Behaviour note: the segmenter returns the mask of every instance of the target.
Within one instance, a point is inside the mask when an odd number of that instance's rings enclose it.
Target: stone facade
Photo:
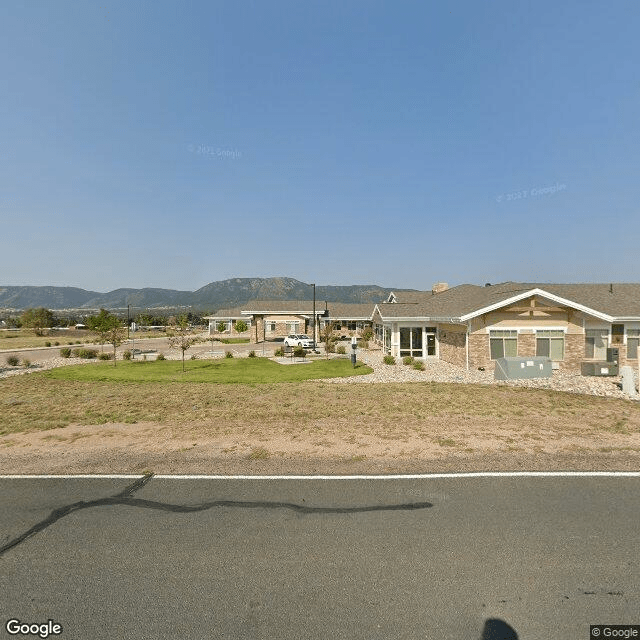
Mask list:
[[[285,337],[291,333],[289,322],[298,322],[298,327],[295,333],[305,334],[308,333],[310,323],[308,319],[300,316],[256,316],[252,316],[252,323],[250,341],[253,343],[258,343],[267,340],[267,341]],[[271,328],[275,323],[275,328]]]
[[[488,334],[478,333],[473,333],[469,335],[469,369],[477,369],[481,367],[488,371],[492,371],[494,368],[494,362],[490,359],[489,336]]]
[[[439,329],[439,359],[452,364],[462,367],[466,367],[466,328],[448,325],[441,325]]]
[[[584,359],[585,349],[585,338],[583,334],[573,334],[567,333],[565,337],[564,356],[564,360],[560,362],[560,368],[565,369],[573,369],[580,370],[581,363]]]

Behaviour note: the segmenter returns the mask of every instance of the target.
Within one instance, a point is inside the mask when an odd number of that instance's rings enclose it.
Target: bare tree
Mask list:
[[[182,370],[185,371],[185,352],[194,344],[199,342],[199,338],[193,334],[188,325],[187,317],[184,315],[178,317],[177,321],[172,332],[168,332],[168,337],[169,347],[179,349],[182,351]]]

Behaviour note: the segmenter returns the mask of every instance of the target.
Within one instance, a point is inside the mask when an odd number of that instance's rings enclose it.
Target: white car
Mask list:
[[[313,346],[312,340],[307,335],[303,334],[289,334],[284,340],[284,345],[292,347],[297,346],[301,346],[305,348],[312,348]]]

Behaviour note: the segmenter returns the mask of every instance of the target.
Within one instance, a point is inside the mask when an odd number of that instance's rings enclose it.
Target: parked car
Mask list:
[[[289,334],[284,340],[284,344],[287,346],[301,346],[307,348],[313,347],[313,343],[311,339],[307,335],[303,334]]]

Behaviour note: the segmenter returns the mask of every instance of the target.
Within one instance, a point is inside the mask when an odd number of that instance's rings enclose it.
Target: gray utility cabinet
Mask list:
[[[499,380],[521,379],[542,378],[550,378],[552,375],[552,362],[550,358],[545,356],[531,356],[527,357],[504,357],[495,360],[494,379]]]
[[[605,361],[583,361],[581,364],[581,374],[584,376],[617,376],[619,373],[619,366],[617,362]]]

